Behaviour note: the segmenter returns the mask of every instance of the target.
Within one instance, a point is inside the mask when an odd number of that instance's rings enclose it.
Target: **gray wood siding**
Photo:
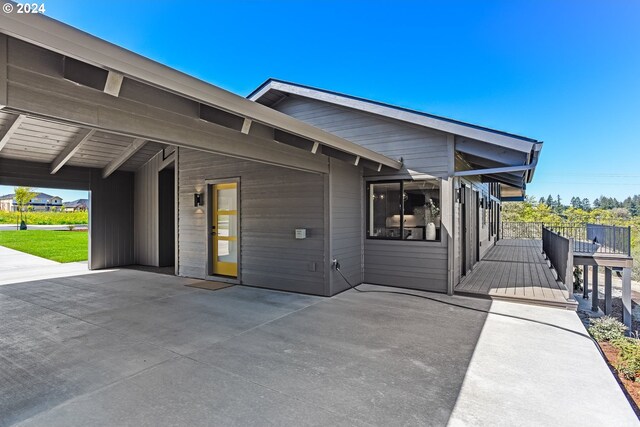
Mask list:
[[[138,169],[135,174],[134,222],[135,226],[135,256],[137,264],[152,266],[159,266],[158,237],[158,175],[160,163],[162,159],[162,154],[160,153]]]
[[[202,278],[207,277],[207,248],[208,242],[207,217],[207,207],[197,208],[193,207],[193,194],[197,191],[202,192],[206,190],[205,180],[240,177],[241,211],[241,254],[240,275],[242,284],[328,296],[328,288],[325,284],[324,266],[327,261],[325,255],[324,177],[320,174],[314,174],[182,148],[179,153],[178,167],[179,183],[178,250],[179,275]],[[297,241],[294,237],[296,228],[307,228],[307,239]]]
[[[447,177],[450,166],[450,156],[446,134],[394,120],[312,99],[290,96],[286,99],[274,106],[275,109],[353,142],[394,159],[402,157],[406,168],[440,177]]]
[[[447,246],[439,243],[413,242],[365,239],[364,252],[364,281],[368,283],[400,287],[405,287],[440,292],[447,292]]]
[[[330,223],[331,231],[330,235],[331,257],[340,260],[341,270],[353,286],[363,282],[363,223],[362,209],[364,193],[364,184],[361,170],[354,166],[335,159],[331,159],[329,180],[330,192]],[[348,286],[335,270],[331,270],[330,294],[333,295],[348,288]]]
[[[134,177],[132,173],[117,171],[108,178],[103,180],[100,170],[93,169],[91,179],[90,214],[90,250],[89,265],[90,269],[108,268],[133,264],[135,260],[134,251],[133,214],[134,200]]]

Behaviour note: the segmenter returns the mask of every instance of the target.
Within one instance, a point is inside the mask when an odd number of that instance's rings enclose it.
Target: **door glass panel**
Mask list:
[[[237,209],[236,204],[237,199],[236,194],[236,188],[231,188],[229,189],[218,189],[218,204],[217,206],[219,211],[233,211]]]
[[[222,237],[237,237],[237,215],[226,215],[218,214],[218,220],[217,225],[218,235]]]
[[[217,262],[236,263],[237,261],[237,241],[223,240],[218,240],[217,245]]]

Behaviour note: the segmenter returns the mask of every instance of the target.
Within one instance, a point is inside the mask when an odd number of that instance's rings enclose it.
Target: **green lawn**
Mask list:
[[[4,246],[16,250],[59,262],[67,262],[84,261],[88,259],[88,233],[85,231],[64,231],[42,230],[22,230],[20,231],[0,231],[0,246]]]

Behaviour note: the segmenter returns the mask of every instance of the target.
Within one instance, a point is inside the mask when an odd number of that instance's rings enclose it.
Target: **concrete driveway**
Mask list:
[[[213,292],[183,286],[195,280],[124,269],[105,273],[34,281],[0,286],[0,425],[49,426],[349,425],[580,425],[637,425],[637,421],[618,386],[573,312],[444,295],[422,294],[437,301],[395,294],[346,292],[331,299],[237,286]],[[390,288],[361,286],[372,291]]]

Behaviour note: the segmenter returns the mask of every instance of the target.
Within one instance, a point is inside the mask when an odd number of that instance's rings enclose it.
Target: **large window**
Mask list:
[[[414,181],[372,182],[367,184],[367,237],[373,239],[413,240],[422,241],[440,241],[440,184],[438,180]]]

